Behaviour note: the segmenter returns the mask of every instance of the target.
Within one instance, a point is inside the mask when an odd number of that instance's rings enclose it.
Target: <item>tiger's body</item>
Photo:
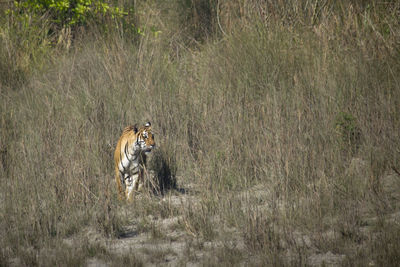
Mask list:
[[[115,179],[117,184],[118,192],[120,199],[125,199],[128,201],[132,201],[134,191],[140,190],[144,182],[144,169],[147,156],[155,146],[154,136],[151,130],[151,125],[149,121],[148,123],[138,129],[136,126],[129,126],[125,128],[117,144],[114,155],[115,167]]]

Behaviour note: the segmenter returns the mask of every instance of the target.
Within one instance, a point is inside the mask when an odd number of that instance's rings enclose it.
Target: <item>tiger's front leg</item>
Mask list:
[[[123,175],[118,170],[115,177],[116,185],[117,183],[118,192],[118,196],[119,200],[123,200],[125,198],[124,194],[125,190],[125,184]]]
[[[139,174],[137,185],[137,189],[135,190],[140,191],[141,191],[143,187],[144,183],[144,170],[142,169],[140,169]]]
[[[137,189],[138,188],[139,176],[137,173],[136,175],[128,176],[125,180],[125,186],[126,184],[125,191],[126,199],[128,202],[132,202],[133,201],[134,193]]]

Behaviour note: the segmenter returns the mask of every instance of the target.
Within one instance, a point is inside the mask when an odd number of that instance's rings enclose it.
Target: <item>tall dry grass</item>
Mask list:
[[[55,265],[60,258],[78,264],[95,255],[112,258],[102,247],[86,247],[79,257],[63,253],[61,242],[90,228],[109,236],[117,236],[126,218],[120,212],[122,204],[117,201],[113,179],[112,152],[123,127],[130,123],[151,121],[156,131],[156,141],[159,147],[158,162],[152,165],[160,176],[177,176],[180,188],[194,184],[199,193],[200,205],[190,205],[179,211],[139,201],[130,210],[143,220],[143,231],[153,228],[144,215],[183,216],[183,228],[198,239],[213,240],[227,233],[216,231],[215,224],[238,228],[248,251],[270,265],[291,264],[306,264],[309,251],[296,239],[296,230],[309,234],[320,251],[334,251],[347,256],[346,265],[365,265],[371,262],[381,265],[394,265],[399,257],[399,226],[382,220],[367,237],[360,230],[368,217],[381,217],[399,210],[399,200],[385,189],[389,181],[391,187],[399,186],[398,180],[387,181],[386,177],[400,167],[400,148],[399,28],[397,16],[400,7],[396,2],[356,1],[341,3],[333,1],[175,1],[173,10],[163,2],[136,3],[137,21],[146,33],[139,37],[119,32],[103,35],[93,28],[75,36],[71,47],[65,50],[50,50],[43,60],[30,62],[29,67],[13,66],[13,57],[22,62],[33,53],[16,46],[15,29],[2,23],[0,56],[1,86],[0,122],[1,182],[1,262],[7,264],[12,258],[20,258],[24,264]],[[247,258],[232,248],[227,246],[216,252],[217,260],[228,262],[235,253],[237,262]],[[328,240],[324,235],[330,228],[341,235]],[[133,257],[116,260],[140,264],[140,259]],[[52,254],[59,256],[46,263],[42,260]],[[262,192],[260,196],[254,195],[254,188]],[[351,248],[357,245],[363,247],[355,252]],[[288,247],[293,252],[287,261]],[[44,250],[56,246],[56,252]],[[157,36],[152,27],[162,31]]]

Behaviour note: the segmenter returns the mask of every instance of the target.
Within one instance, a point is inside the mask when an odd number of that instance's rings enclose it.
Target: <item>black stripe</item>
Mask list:
[[[139,173],[139,171],[138,171],[134,173],[132,173],[132,174],[127,176],[126,179],[124,176],[123,179],[125,180]]]
[[[132,175],[135,175],[139,173],[139,171],[134,172],[136,173],[132,173]]]
[[[125,183],[124,179],[125,181],[124,177],[124,173],[120,170],[119,169],[120,175],[120,180],[123,185]]]
[[[139,133],[136,138],[136,144],[139,145]]]
[[[128,143],[126,143],[125,146],[124,151],[125,155],[128,160],[128,161],[133,162],[137,160],[137,157],[134,153],[131,157],[133,158],[130,158],[128,148]]]
[[[129,161],[128,153],[127,151],[128,149],[128,145],[127,147],[128,141],[125,145],[124,151],[125,155]]]
[[[123,161],[121,156],[120,163],[121,161],[121,165],[123,168],[124,173],[126,171],[126,167],[123,165]],[[125,145],[124,152],[126,156],[127,143]],[[128,159],[129,161],[129,158]]]
[[[120,159],[121,165],[123,168],[125,172],[125,167],[123,166],[122,161],[123,155],[121,155],[121,151],[123,150],[120,150]],[[118,165],[119,165],[119,164],[118,163]],[[119,169],[119,166],[118,167]]]

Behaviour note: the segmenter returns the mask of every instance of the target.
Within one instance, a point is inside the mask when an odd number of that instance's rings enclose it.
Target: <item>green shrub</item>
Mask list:
[[[114,7],[103,0],[28,0],[20,2],[15,2],[16,12],[20,13],[31,13],[39,15],[48,14],[53,22],[61,26],[70,26],[78,24],[83,24],[99,15],[102,16],[110,16],[113,18],[120,18],[128,13],[118,7]]]

